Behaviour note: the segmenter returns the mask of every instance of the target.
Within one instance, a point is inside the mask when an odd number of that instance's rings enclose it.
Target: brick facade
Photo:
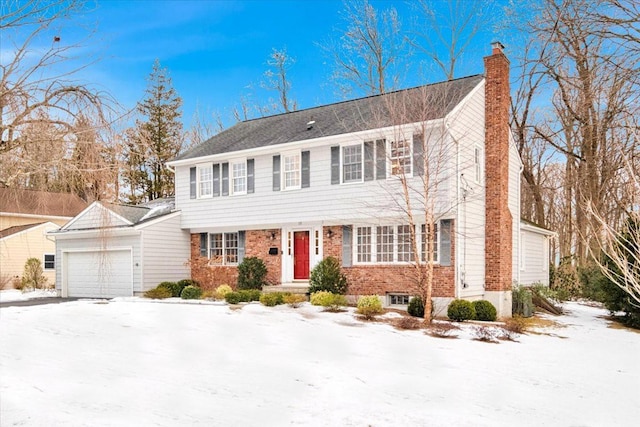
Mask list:
[[[487,291],[503,291],[510,290],[512,285],[512,234],[513,220],[508,206],[509,168],[509,116],[510,100],[509,77],[509,62],[502,50],[502,45],[494,42],[492,55],[484,58],[486,73],[485,102],[485,174],[486,196],[485,265],[485,287]]]

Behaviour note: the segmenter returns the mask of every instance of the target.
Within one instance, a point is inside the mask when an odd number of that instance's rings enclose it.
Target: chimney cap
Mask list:
[[[491,43],[492,50],[493,48],[492,54],[503,53],[503,51],[505,47],[500,41],[495,41]]]

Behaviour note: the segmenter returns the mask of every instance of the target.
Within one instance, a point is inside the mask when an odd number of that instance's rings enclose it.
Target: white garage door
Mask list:
[[[119,250],[117,251],[75,252],[67,253],[67,296],[72,297],[109,298],[133,295],[131,250]]]

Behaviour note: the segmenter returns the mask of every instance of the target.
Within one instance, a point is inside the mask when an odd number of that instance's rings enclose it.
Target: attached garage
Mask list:
[[[124,297],[140,295],[164,281],[176,281],[191,277],[188,262],[190,258],[190,233],[181,229],[180,212],[174,209],[173,200],[164,199],[140,206],[132,206],[95,202],[85,210],[60,229],[48,234],[55,237],[56,249],[56,288],[61,296],[88,298],[105,298]]]
[[[67,296],[72,297],[95,297],[110,298],[133,295],[132,254],[132,250],[113,250],[109,251],[69,252],[63,254],[67,268],[65,277]]]

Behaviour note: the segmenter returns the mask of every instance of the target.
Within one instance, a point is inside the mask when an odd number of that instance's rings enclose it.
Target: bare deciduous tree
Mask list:
[[[290,96],[291,85],[288,72],[291,66],[295,63],[295,59],[288,54],[285,47],[280,50],[273,48],[266,65],[270,67],[264,74],[265,79],[261,84],[262,87],[268,90],[277,92],[278,96],[278,102],[274,103],[274,110],[280,110],[284,112],[289,112],[297,109],[297,102]]]

